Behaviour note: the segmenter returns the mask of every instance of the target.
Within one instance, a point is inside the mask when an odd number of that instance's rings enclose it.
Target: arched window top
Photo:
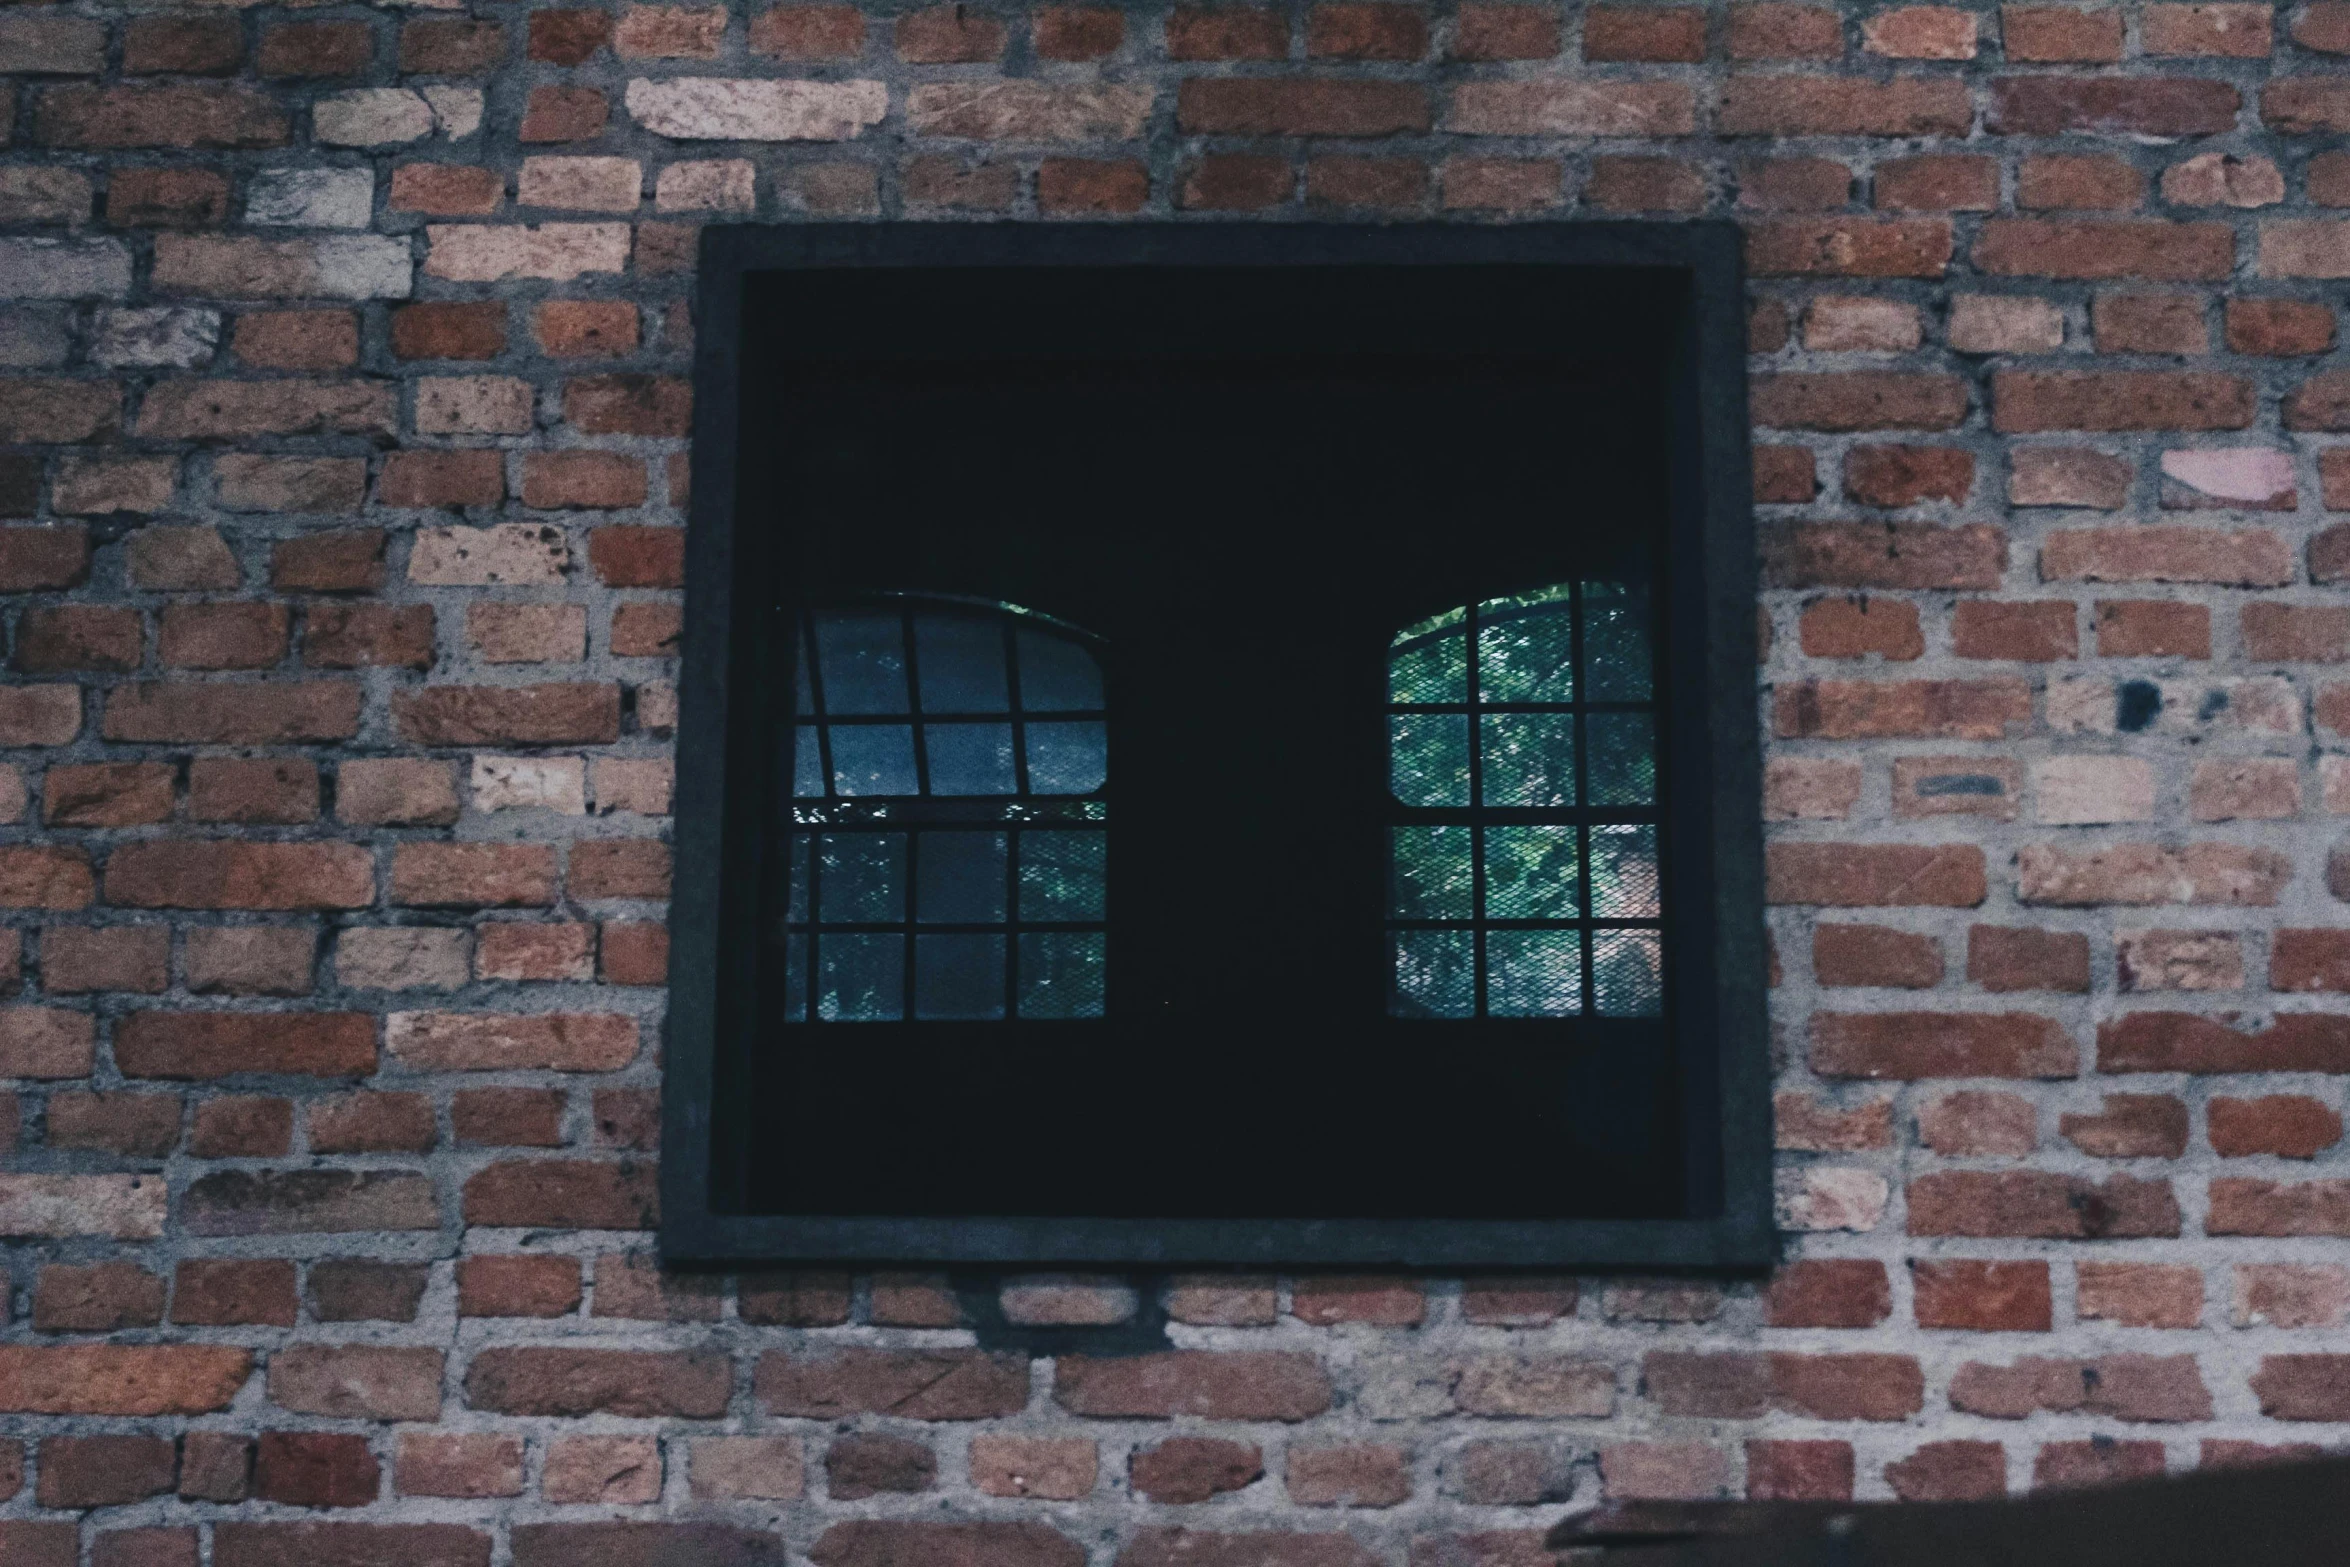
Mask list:
[[[1027,796],[1082,796],[1098,793],[1108,779],[1104,681],[1095,638],[1053,619],[1008,605],[907,595],[807,610],[800,616],[795,702],[801,733],[795,751],[795,798]]]
[[[1449,609],[1396,632],[1389,649],[1390,851],[1391,1014],[1408,1018],[1657,1014],[1663,998],[1659,776],[1651,633],[1646,595],[1635,585],[1583,579]]]

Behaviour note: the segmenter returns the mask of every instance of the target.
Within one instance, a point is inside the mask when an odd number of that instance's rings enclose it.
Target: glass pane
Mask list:
[[[1068,638],[1021,628],[1017,634],[1022,709],[1029,712],[1082,711],[1100,710],[1104,705],[1100,666],[1089,650]]]
[[[1004,937],[996,934],[919,935],[915,941],[915,1017],[941,1019],[978,1019],[1003,1017],[1005,1004]]]
[[[1570,589],[1561,585],[1540,592],[1481,603],[1478,642],[1480,700],[1487,702],[1565,702],[1573,700],[1573,634]]]
[[[1468,721],[1466,714],[1427,714],[1423,715],[1390,715],[1391,787],[1396,800],[1411,806],[1465,806],[1469,804]]]
[[[1655,826],[1645,825],[1594,826],[1590,832],[1592,913],[1595,918],[1648,918],[1660,915]]]
[[[1570,1015],[1581,1012],[1581,936],[1576,930],[1491,931],[1487,937],[1488,974],[1487,1007],[1488,1015],[1517,1017]]]
[[[1497,919],[1568,919],[1577,918],[1578,845],[1573,827],[1537,825],[1484,828],[1486,917]]]
[[[1028,932],[1018,938],[1018,1010],[1022,1018],[1057,1019],[1100,1017],[1104,1014],[1106,939],[1102,933]]]
[[[805,1021],[807,1002],[807,969],[809,938],[803,934],[788,935],[784,944],[784,1016],[787,1021]]]
[[[786,919],[792,923],[806,923],[809,919],[809,883],[814,842],[810,835],[794,834],[789,839],[789,880]]]
[[[805,716],[814,712],[803,638],[802,646],[803,652],[794,659],[795,713]]]
[[[908,711],[901,615],[895,611],[820,611],[813,616],[826,711],[831,714],[894,714]]]
[[[1645,593],[1623,584],[1587,582],[1583,586],[1587,698],[1596,701],[1648,701],[1651,696],[1650,655]]]
[[[1593,946],[1595,1010],[1604,1016],[1661,1016],[1662,1002],[1660,933],[1650,930],[1595,932]]]
[[[924,730],[930,773],[930,793],[941,796],[1002,795],[1016,792],[1011,724],[984,723],[926,724]]]
[[[1005,836],[1000,832],[923,832],[919,838],[916,879],[916,915],[921,923],[982,924],[1003,922],[1006,902]]]
[[[1031,831],[1020,834],[1019,917],[1022,922],[1099,921],[1106,917],[1106,834],[1098,832]]]
[[[1003,631],[996,621],[967,616],[921,614],[914,621],[921,704],[927,713],[996,713],[1009,711]]]
[[[1481,715],[1482,804],[1496,806],[1554,806],[1574,804],[1574,735],[1571,714],[1488,714]]]
[[[901,922],[904,918],[906,835],[902,833],[863,833],[859,834],[826,834],[819,838],[820,874],[817,889],[817,920],[823,924]]]
[[[1650,713],[1593,713],[1587,717],[1589,803],[1600,807],[1652,804],[1656,797],[1654,718]]]
[[[829,725],[829,735],[836,791],[842,795],[865,796],[887,795],[910,796],[918,793],[919,784],[914,764],[911,725]]]
[[[1474,1016],[1474,981],[1473,936],[1469,931],[1443,930],[1391,931],[1394,957],[1394,981],[1389,1008],[1391,1015],[1410,1018],[1446,1018]]]
[[[1392,653],[1390,659],[1389,701],[1400,704],[1463,703],[1467,700],[1465,636],[1458,630]]]
[[[903,1016],[904,937],[893,934],[825,934],[817,937],[818,963],[816,1014],[823,1021],[895,1020]]]
[[[1101,788],[1106,779],[1106,726],[1097,720],[1072,722],[1030,722],[1025,727],[1030,792],[1042,794],[1085,794]]]
[[[1392,916],[1409,919],[1467,919],[1474,915],[1471,829],[1462,826],[1400,827],[1392,829],[1390,908]]]
[[[793,737],[793,793],[795,797],[819,797],[824,795],[823,763],[817,726],[804,724],[796,726]]]

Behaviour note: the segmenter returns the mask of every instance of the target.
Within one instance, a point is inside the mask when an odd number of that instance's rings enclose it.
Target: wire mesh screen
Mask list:
[[[798,623],[788,894],[784,921],[785,1013],[788,1022],[1091,1018],[1105,1015],[1107,947],[1107,730],[1102,666],[1083,635],[1010,607],[910,599],[806,611]]]
[[[1403,1017],[1656,1016],[1662,1011],[1663,963],[1657,732],[1647,602],[1638,587],[1584,580],[1466,606],[1403,629],[1390,645],[1389,672],[1391,1014]]]

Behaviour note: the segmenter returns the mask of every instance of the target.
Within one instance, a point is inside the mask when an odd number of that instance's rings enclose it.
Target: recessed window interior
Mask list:
[[[794,1023],[1101,1018],[1107,976],[1108,730],[1103,671],[1094,638],[1011,606],[908,597],[802,610],[795,629],[788,898],[785,916],[783,1021]]]
[[[931,249],[1093,243],[1077,227],[942,226],[900,240],[874,224],[803,239],[822,260],[745,276],[740,333],[699,403],[738,423],[734,492],[696,480],[703,602],[731,602],[724,673],[688,659],[725,691],[725,788],[702,795],[727,848],[699,885],[680,848],[680,963],[714,947],[706,1000],[682,1015],[717,1041],[707,1103],[711,1215],[807,1260],[1013,1257],[1056,1265],[1509,1262],[1543,1225],[1709,1220],[1724,1210],[1717,981],[1716,689],[1751,690],[1751,611],[1718,655],[1682,428],[1707,410],[1675,379],[1701,293],[1690,270],[1641,260],[1583,269],[1477,262],[1364,264],[1384,235],[1302,236],[1303,262],[1177,265],[1166,258],[1231,241],[1185,224],[1118,264],[930,266]],[[1726,373],[1739,374],[1735,282],[1723,283]],[[680,846],[705,827],[681,793]]]
[[[1389,788],[1396,810],[1389,834],[1390,1014],[1421,1019],[1659,1015],[1663,1003],[1658,748],[1648,596],[1628,584],[1585,579],[1475,603],[1408,626],[1396,635],[1388,655]]]

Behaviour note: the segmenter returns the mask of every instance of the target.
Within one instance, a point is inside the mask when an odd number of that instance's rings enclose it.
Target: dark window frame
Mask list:
[[[665,1052],[661,1250],[669,1264],[693,1267],[800,1262],[924,1262],[949,1265],[1088,1264],[1151,1268],[1180,1265],[1760,1269],[1774,1258],[1754,612],[1757,591],[1747,441],[1744,292],[1735,225],[1608,222],[1485,227],[1195,224],[713,226],[704,230],[697,284],[694,441],[678,759],[670,1003]],[[745,288],[754,274],[808,268],[1296,266],[1357,264],[1554,266],[1569,288],[1576,268],[1656,268],[1687,277],[1686,312],[1658,326],[1669,395],[1672,701],[1705,741],[1675,810],[1676,829],[1709,863],[1701,1039],[1679,1045],[1682,1072],[1711,1075],[1694,1143],[1719,1187],[1714,1212],[1682,1218],[1304,1218],[1247,1219],[818,1217],[727,1212],[714,1199],[713,1100],[723,1053],[742,1049],[755,988],[756,878],[730,871],[767,829],[740,787],[748,703],[729,696],[772,652],[750,599],[735,516],[757,500],[737,492]]]

